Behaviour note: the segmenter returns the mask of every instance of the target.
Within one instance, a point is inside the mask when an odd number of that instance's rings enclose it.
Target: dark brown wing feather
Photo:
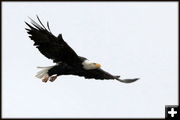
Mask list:
[[[50,31],[49,27],[49,23],[47,23],[48,27],[49,30],[47,30],[38,18],[39,22],[40,22],[41,26],[35,22],[35,21],[31,19],[32,21],[32,26],[26,22],[25,22],[29,27],[30,28],[26,28],[27,32],[30,36],[29,37],[35,42],[34,45],[38,48],[40,52],[48,58],[53,60],[55,62],[59,62],[61,61],[70,64],[74,64],[72,63],[78,62],[80,61],[78,56],[75,52],[63,39],[61,34],[57,37],[54,36]]]
[[[112,75],[109,73],[101,69],[94,69],[92,70],[85,70],[82,72],[77,74],[77,75],[82,76],[83,76],[88,79],[92,79],[93,78],[99,80],[97,79],[104,80],[110,80],[115,79],[119,81],[120,82],[127,83],[131,83],[136,81],[140,78],[128,79],[122,79],[118,78],[121,76],[116,76]]]
[[[107,79],[117,79],[121,76],[114,76],[107,72],[101,69],[94,69],[90,70],[85,70],[82,72],[78,73],[79,76],[83,76],[88,79],[93,79],[91,78],[98,79],[102,79],[100,80]]]

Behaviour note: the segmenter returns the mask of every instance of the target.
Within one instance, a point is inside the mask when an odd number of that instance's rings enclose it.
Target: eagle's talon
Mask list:
[[[47,75],[45,75],[42,80],[42,82],[47,82],[49,78],[49,76]]]
[[[53,75],[55,76],[51,76],[49,81],[50,81],[52,82],[56,80],[57,76],[58,75]]]

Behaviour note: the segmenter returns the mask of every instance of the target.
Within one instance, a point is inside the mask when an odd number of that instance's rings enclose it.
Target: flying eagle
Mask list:
[[[79,56],[77,54],[63,39],[61,34],[58,35],[58,37],[54,36],[51,32],[50,27],[49,29],[49,24],[47,21],[47,28],[43,25],[38,16],[37,15],[38,22],[39,20],[40,25],[36,22],[30,18],[31,20],[31,25],[26,22],[25,21],[26,25],[30,28],[25,28],[30,36],[29,35],[30,39],[34,41],[34,46],[36,46],[42,54],[48,58],[53,60],[53,62],[57,64],[53,66],[43,67],[37,67],[43,69],[37,73],[36,77],[42,79],[43,82],[47,82],[48,80],[52,82],[59,76],[62,75],[73,75],[82,76],[86,78],[87,79],[102,79],[100,80],[106,79],[117,80],[124,83],[130,83],[135,81],[139,79],[140,78],[130,79],[120,79],[120,76],[111,75],[111,74],[101,69],[101,65],[97,63],[89,61],[87,58]]]

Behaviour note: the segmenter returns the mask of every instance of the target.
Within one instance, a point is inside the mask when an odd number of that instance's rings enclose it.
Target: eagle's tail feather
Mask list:
[[[48,71],[53,67],[55,66],[49,66],[45,67],[36,67],[41,69],[43,69],[38,72],[37,73],[35,76],[40,79],[41,79],[46,75],[48,75]]]

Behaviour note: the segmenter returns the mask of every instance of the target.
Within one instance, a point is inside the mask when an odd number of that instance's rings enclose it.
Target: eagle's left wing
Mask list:
[[[129,79],[120,79],[120,76],[115,76],[107,72],[102,69],[99,68],[99,69],[86,70],[82,73],[79,74],[79,76],[83,76],[88,79],[92,79],[91,78],[103,80],[108,79],[114,79],[124,83],[129,83],[137,81],[139,78]]]
[[[34,44],[39,50],[43,55],[57,63],[62,62],[64,62],[70,65],[77,64],[75,63],[80,62],[80,60],[78,56],[74,50],[64,41],[61,34],[57,37],[52,34],[50,30],[48,22],[47,25],[48,29],[43,25],[38,16],[37,17],[38,19],[41,25],[40,25],[30,18],[31,20],[32,25],[31,25],[26,22],[25,22],[28,26],[30,28],[26,28],[27,32],[30,36],[29,36],[34,42]]]

